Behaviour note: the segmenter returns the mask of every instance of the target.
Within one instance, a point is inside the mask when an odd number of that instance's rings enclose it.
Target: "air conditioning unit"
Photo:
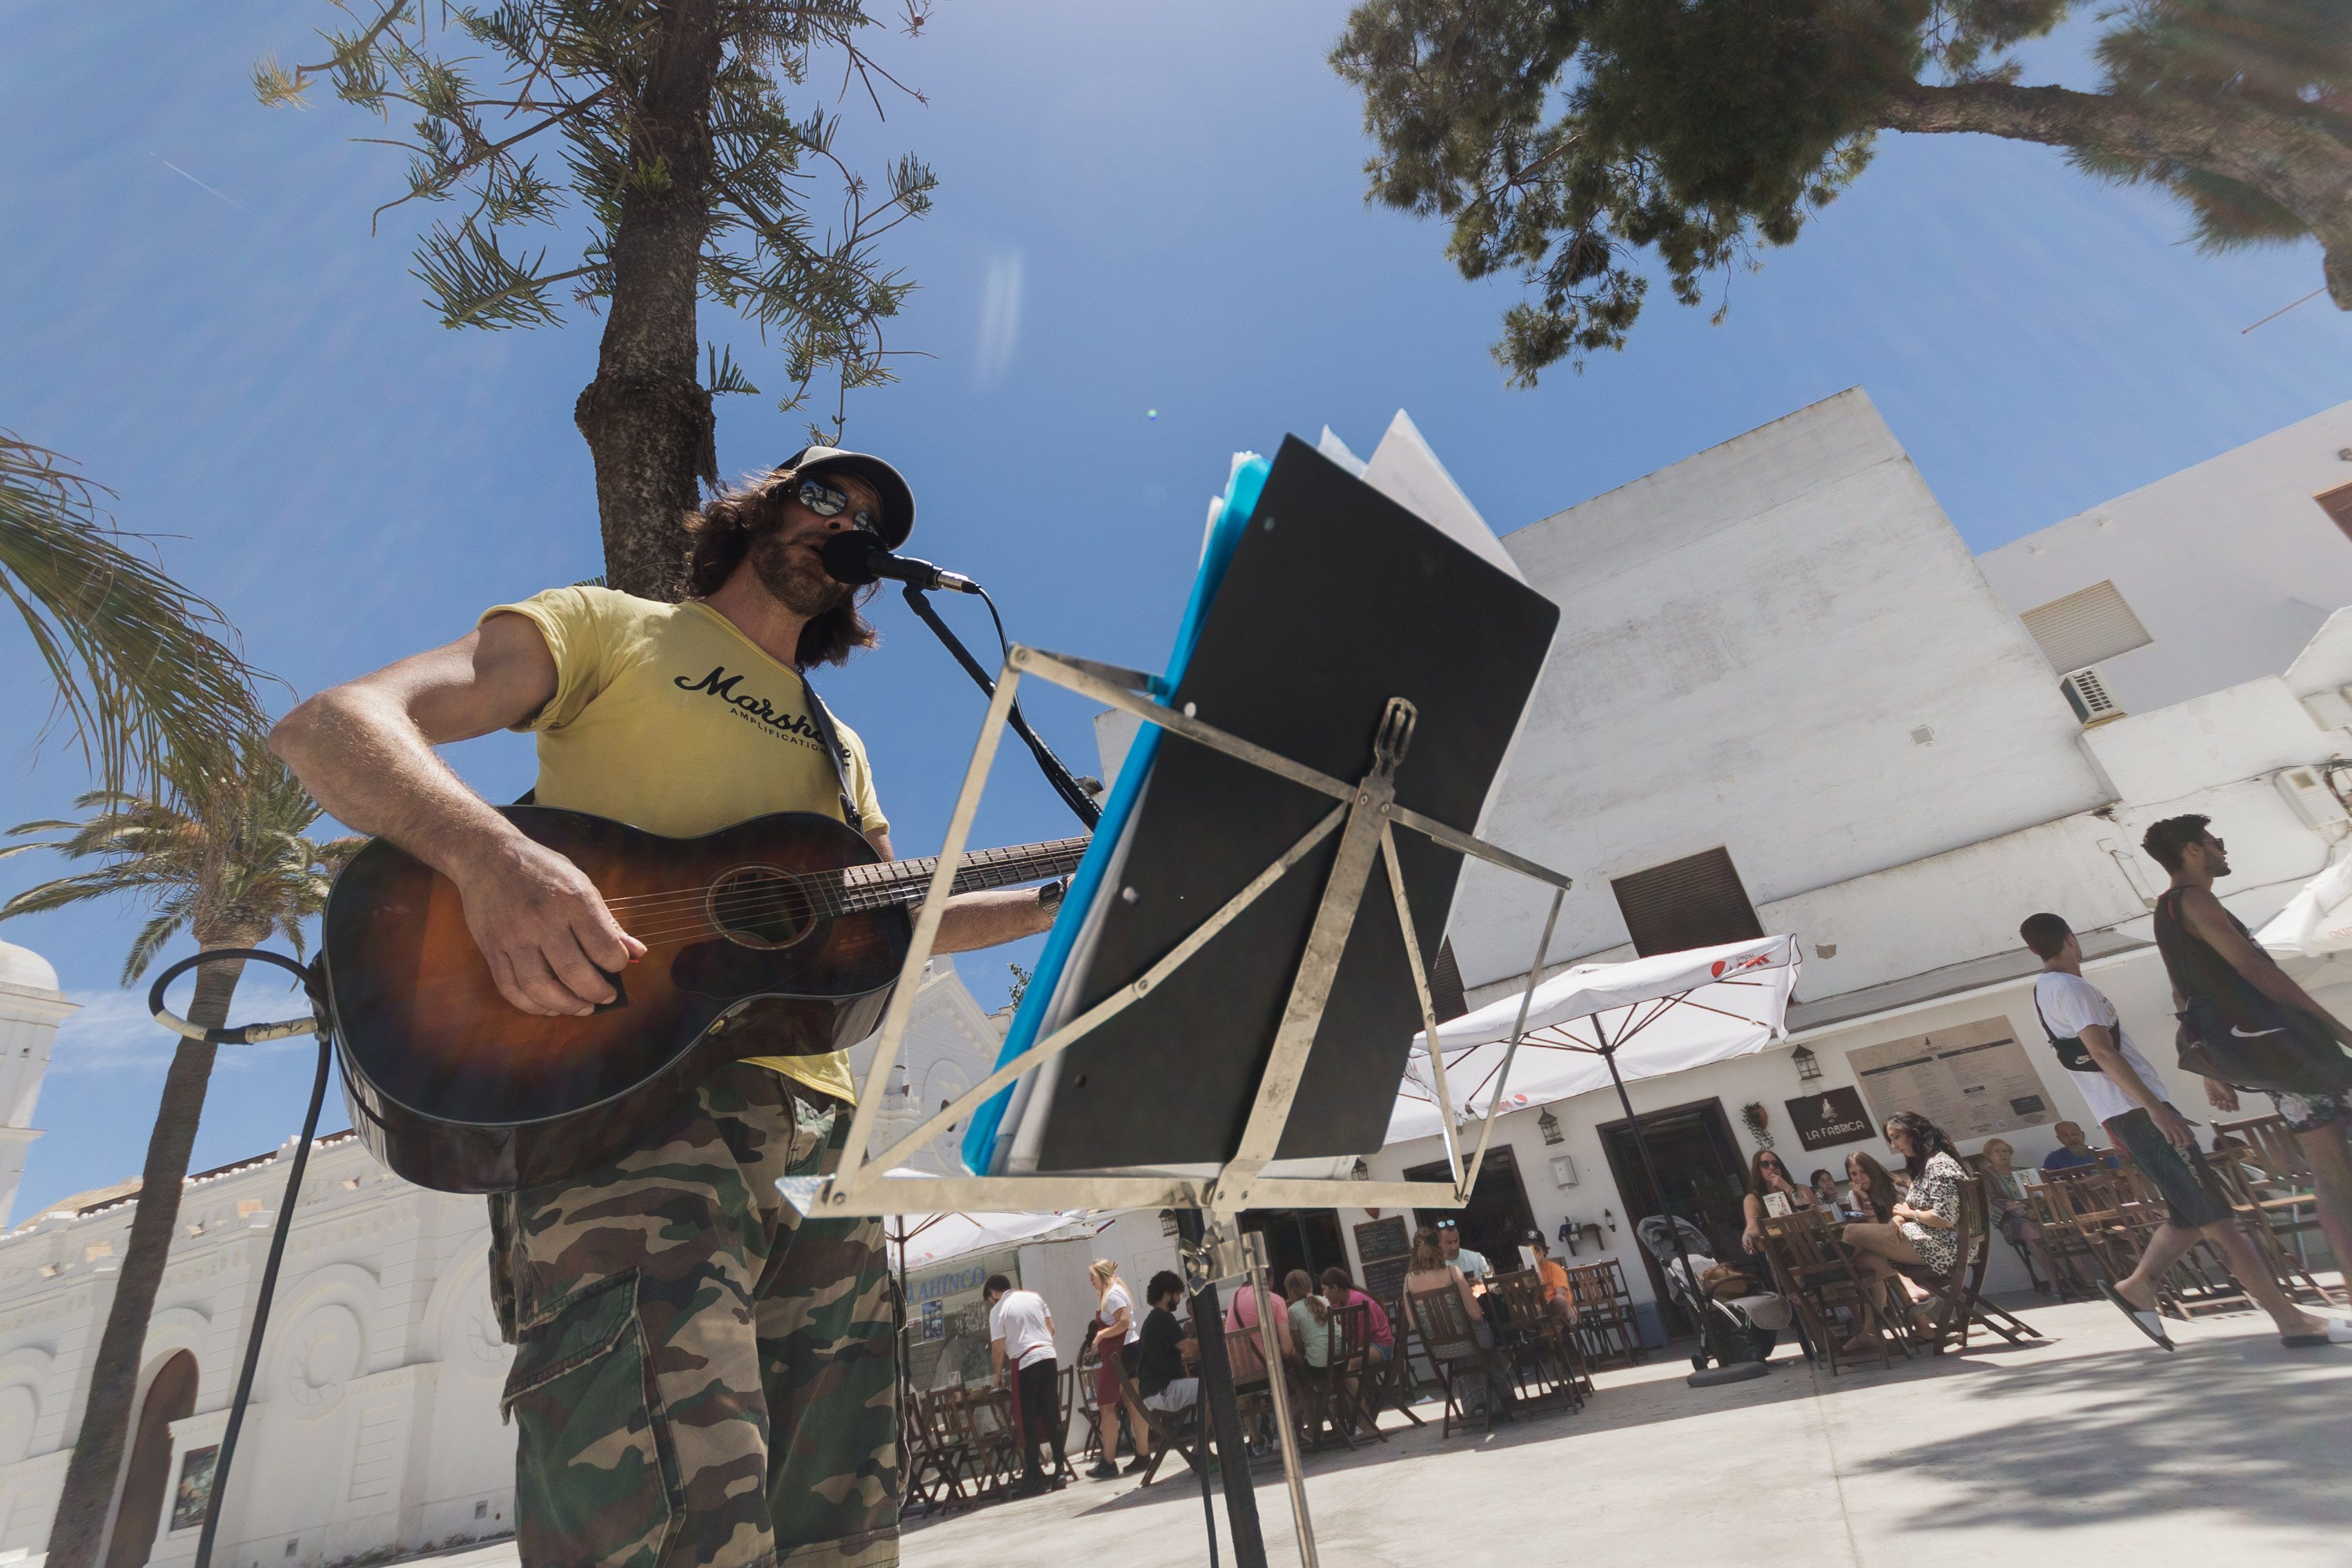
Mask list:
[[[2327,784],[2317,766],[2303,766],[2283,769],[2273,775],[2274,784],[2300,819],[2308,827],[2333,843],[2352,835],[2352,816]]]
[[[2107,692],[2095,668],[2084,668],[2065,675],[2061,681],[2062,690],[2082,723],[2087,728],[2125,716],[2124,711]]]

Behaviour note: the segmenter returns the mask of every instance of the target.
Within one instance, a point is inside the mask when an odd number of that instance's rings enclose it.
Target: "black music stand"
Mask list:
[[[786,1179],[782,1195],[804,1215],[832,1218],[951,1209],[1036,1210],[1073,1207],[1178,1211],[1202,1361],[1205,1414],[1225,1467],[1227,1512],[1242,1568],[1263,1568],[1265,1559],[1224,1349],[1219,1281],[1263,1277],[1263,1255],[1246,1248],[1236,1222],[1245,1208],[1359,1205],[1460,1208],[1475,1181],[1504,1096],[1498,1085],[1477,1150],[1465,1166],[1440,1052],[1432,1056],[1451,1182],[1373,1182],[1269,1172],[1282,1148],[1360,913],[1391,903],[1421,1026],[1434,1038],[1436,1021],[1399,840],[1403,836],[1526,876],[1554,889],[1549,912],[1528,973],[1521,1024],[1538,983],[1569,879],[1398,802],[1396,774],[1412,742],[1418,714],[1412,701],[1391,697],[1380,713],[1364,715],[1369,764],[1350,778],[1314,768],[1150,699],[1150,676],[1015,645],[1010,649],[953,811],[935,874],[856,1104],[842,1168],[831,1176]],[[1021,680],[1033,676],[1127,712],[1186,742],[1320,796],[1325,807],[1301,836],[1147,965],[877,1155],[869,1147],[878,1110],[909,1023],[918,985]],[[1022,1076],[1053,1067],[1072,1047],[1151,996],[1328,841],[1335,843],[1237,1142],[1207,1168],[1111,1168],[990,1176],[896,1178],[888,1171]],[[1306,1568],[1318,1563],[1280,1376],[1271,1377],[1296,1531]],[[1091,1111],[1148,1123],[1165,1110],[1165,1093],[1120,1109],[1095,1100]],[[1370,891],[1377,864],[1384,867],[1389,898]]]

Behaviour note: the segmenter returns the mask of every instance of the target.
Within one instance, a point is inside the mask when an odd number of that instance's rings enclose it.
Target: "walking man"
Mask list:
[[[2064,1060],[2069,1045],[2078,1040],[2097,1070],[2074,1069],[2076,1086],[2116,1144],[2125,1150],[2162,1195],[2168,1214],[2130,1275],[2112,1284],[2101,1280],[2100,1291],[2153,1342],[2168,1351],[2174,1349],[2158,1310],[2158,1283],[2200,1239],[2212,1243],[2252,1301],[2271,1316],[2285,1345],[2296,1348],[2352,1342],[2352,1323],[2306,1315],[2285,1297],[2249,1240],[2239,1230],[2189,1122],[2162,1095],[2160,1076],[2124,1030],[2109,999],[2082,976],[2080,943],[2063,919],[2053,913],[2036,913],[2021,924],[2021,936],[2044,964],[2033,997],[2043,1024]]]
[[[1068,1473],[1057,1388],[1058,1367],[1053,1320],[1044,1298],[1034,1291],[1014,1289],[1007,1276],[993,1273],[983,1284],[983,1297],[989,1307],[992,1364],[999,1383],[1013,1387],[1017,1404],[1024,1479],[1013,1495],[1027,1496],[1065,1486]],[[1040,1440],[1050,1440],[1055,1473],[1049,1484],[1042,1471],[1038,1452]]]
[[[2256,1029],[2283,1012],[2315,1040],[2352,1045],[2352,1031],[2309,996],[2251,936],[2211,891],[2214,881],[2231,872],[2222,841],[2210,834],[2209,818],[2192,814],[2159,821],[2144,837],[2143,848],[2168,870],[2172,885],[2158,902],[2157,936],[2180,1006],[2194,995],[2210,1001],[2225,1017]],[[2352,1268],[2352,1147],[2347,1147],[2347,1129],[2352,1129],[2352,1097],[2341,1093],[2270,1094],[2274,1108],[2294,1134],[2312,1173],[2321,1226],[2339,1267]],[[2221,1111],[2239,1110],[2237,1090],[2208,1079],[2207,1098]]]

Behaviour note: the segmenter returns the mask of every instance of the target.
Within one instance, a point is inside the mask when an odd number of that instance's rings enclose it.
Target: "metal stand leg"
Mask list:
[[[1244,1235],[1244,1245],[1249,1266],[1246,1288],[1257,1293],[1257,1315],[1263,1353],[1269,1370],[1269,1384],[1288,1492],[1303,1568],[1319,1568],[1303,1481],[1296,1428],[1292,1419],[1279,1342],[1272,1322],[1271,1303],[1264,1289],[1267,1266],[1263,1233],[1252,1231]]]
[[[1192,1317],[1200,1355],[1202,1399],[1207,1415],[1202,1424],[1203,1466],[1207,1461],[1208,1437],[1213,1435],[1214,1448],[1223,1475],[1227,1514],[1237,1568],[1266,1568],[1266,1556],[1250,1476],[1247,1447],[1242,1432],[1223,1331],[1223,1310],[1213,1279],[1202,1279],[1191,1294]],[[1177,1210],[1180,1241],[1189,1249],[1200,1248],[1205,1231],[1204,1216],[1198,1209]]]

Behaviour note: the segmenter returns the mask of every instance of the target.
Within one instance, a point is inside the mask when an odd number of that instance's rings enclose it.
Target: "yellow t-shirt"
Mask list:
[[[534,732],[539,758],[536,804],[603,816],[665,837],[698,837],[769,812],[803,811],[842,816],[840,786],[808,710],[803,679],[703,603],[661,604],[601,587],[567,587],[483,613],[521,615],[539,629],[558,666],[558,689],[544,708],[516,729]],[[747,1058],[845,1101],[855,1094],[845,1050],[814,1056]],[[887,830],[862,741],[849,727],[835,722],[847,759],[849,793],[867,833]]]

